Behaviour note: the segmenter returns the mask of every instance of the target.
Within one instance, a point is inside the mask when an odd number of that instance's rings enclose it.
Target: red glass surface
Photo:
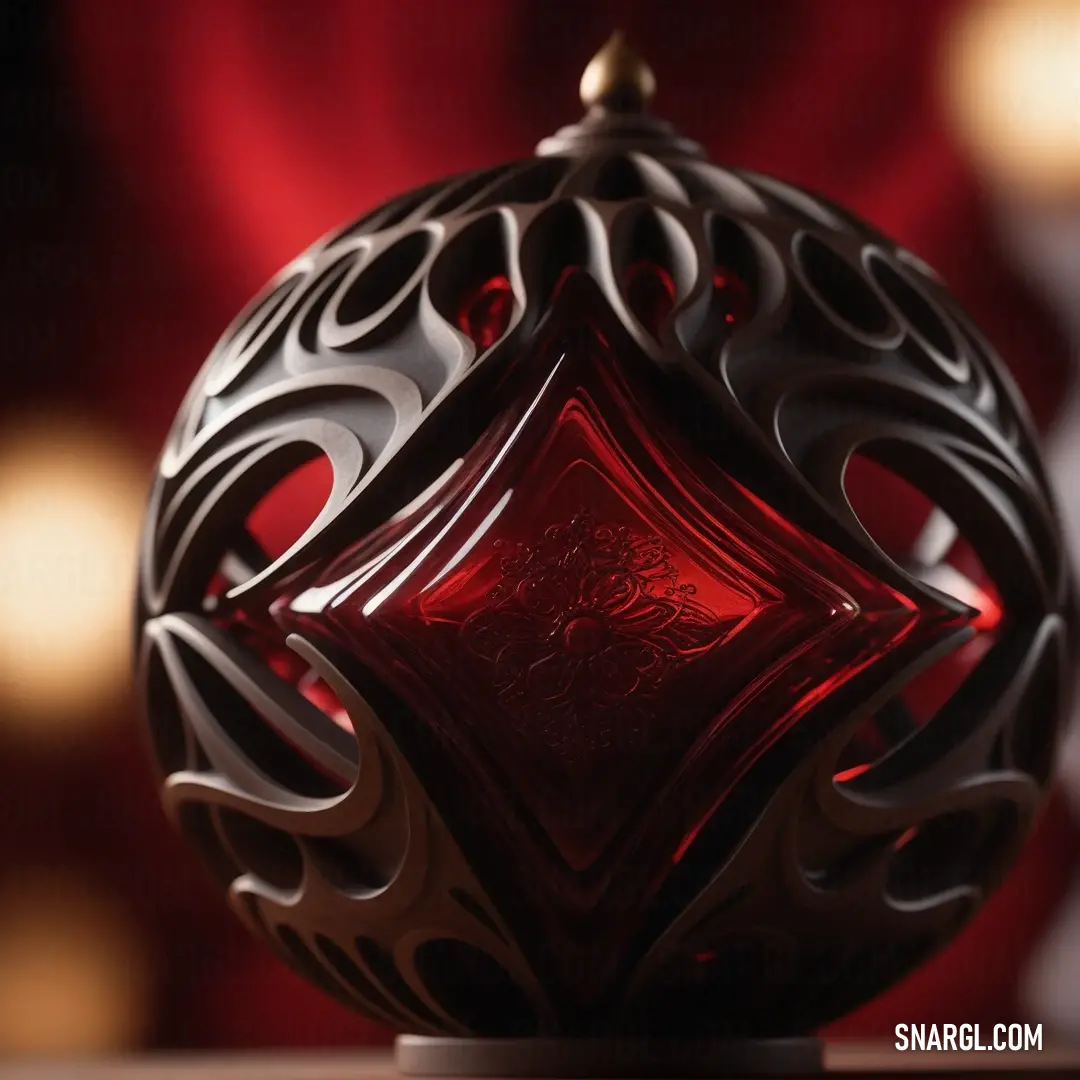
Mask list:
[[[458,324],[460,329],[471,338],[480,349],[486,349],[500,339],[507,329],[513,308],[513,292],[508,278],[502,274],[489,277],[477,287],[468,291],[458,307]]]
[[[645,328],[656,338],[662,321],[670,314],[676,300],[676,289],[671,275],[657,264],[647,261],[638,261],[629,266],[625,274],[624,291],[630,307]]]
[[[286,645],[285,639],[265,609],[260,610],[255,602],[231,599],[228,592],[268,562],[280,557],[305,533],[324,506],[332,488],[333,472],[329,459],[321,454],[287,474],[264,494],[248,514],[244,523],[248,550],[230,552],[208,584],[203,607],[218,628],[226,631],[249,651],[255,653],[280,678],[293,685],[299,693],[341,727],[349,732],[353,728],[347,713],[337,696],[300,656]],[[319,763],[305,754],[302,748],[294,745],[295,751],[321,772]],[[249,556],[258,560],[258,567],[246,564]],[[286,739],[284,732],[276,731],[279,738]]]
[[[655,263],[644,260],[631,264],[626,270],[623,287],[629,305],[643,325],[656,338],[661,324],[673,309],[676,298],[675,284],[669,272]],[[733,326],[746,320],[752,311],[752,298],[747,284],[731,269],[717,266],[713,271],[712,284],[716,309],[725,323]]]
[[[751,313],[752,301],[748,285],[733,271],[723,267],[716,267],[713,273],[713,285],[714,295],[726,323],[732,325],[745,321]]]
[[[1005,614],[1000,594],[972,547],[940,509],[920,490],[884,466],[860,453],[849,459],[844,476],[845,492],[862,526],[885,553],[931,585],[969,606],[974,611],[968,625],[975,632],[964,644],[942,656],[907,682],[897,697],[903,708],[903,723],[883,725],[877,717],[870,717],[858,730],[843,754],[834,782],[845,783],[857,778],[886,756],[917,728],[923,726],[948,702],[997,641]],[[932,539],[929,550],[924,542],[926,533],[941,529],[943,518],[947,541]]]
[[[441,739],[457,812],[469,822],[468,848],[498,863],[501,878],[539,922],[572,991],[587,999],[602,991],[649,898],[748,768],[813,706],[914,635],[936,636],[949,617],[941,608],[920,608],[784,519],[688,445],[652,405],[647,381],[616,356],[596,329],[557,321],[544,344],[518,359],[504,381],[490,425],[443,487],[409,515],[382,528],[280,600],[274,614],[283,630],[309,628],[346,645]]]

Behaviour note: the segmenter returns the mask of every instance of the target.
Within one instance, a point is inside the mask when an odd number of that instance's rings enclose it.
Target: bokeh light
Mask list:
[[[1034,198],[1055,198],[1080,193],[1080,4],[1075,0],[983,0],[965,7],[946,39],[943,61],[945,101],[957,133],[981,168],[997,183]]]
[[[129,634],[134,558],[147,480],[136,458],[116,439],[80,419],[58,416],[5,422],[0,431],[0,599],[0,717],[8,729],[43,736],[80,730],[105,713],[129,681]]]
[[[145,1032],[151,1007],[147,956],[134,926],[118,906],[70,875],[28,874],[0,889],[0,1056],[78,1056],[121,1052],[137,1046]]]

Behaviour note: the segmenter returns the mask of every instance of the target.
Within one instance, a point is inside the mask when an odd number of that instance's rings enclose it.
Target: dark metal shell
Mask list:
[[[868,571],[917,595],[941,595],[881,551],[845,495],[844,466],[854,451],[873,457],[927,495],[967,538],[1000,590],[1009,627],[940,712],[855,782],[833,782],[845,747],[879,701],[857,701],[818,716],[752,771],[729,810],[655,899],[617,999],[587,1022],[602,1029],[789,1031],[808,1029],[865,1000],[950,938],[1016,855],[1048,780],[1076,646],[1071,582],[1031,420],[1000,360],[927,265],[842,209],[771,178],[706,163],[680,143],[600,142],[583,148],[568,137],[538,158],[452,178],[393,200],[316,244],[284,268],[225,332],[185,399],[158,466],[141,553],[138,623],[139,682],[167,810],[214,868],[238,916],[291,964],[333,995],[392,1025],[413,1030],[507,1034],[575,1029],[530,958],[536,947],[494,902],[390,730],[332,654],[308,640],[290,641],[344,702],[357,734],[354,741],[208,619],[203,604],[209,579],[229,554],[248,565],[230,598],[266,596],[314,560],[332,555],[415,500],[457,456],[474,386],[516,356],[536,331],[564,267],[586,267],[630,347],[657,365],[693,438],[760,497]],[[243,529],[248,511],[278,479],[319,453],[333,463],[333,489],[319,516],[278,560],[265,562]],[[502,338],[481,352],[458,327],[454,311],[464,280],[504,273],[513,287],[513,312]],[[675,282],[676,304],[653,337],[622,290],[626,267],[645,257],[662,264]],[[712,274],[717,261],[738,271],[755,295],[755,315],[732,332],[714,316]],[[260,733],[268,725],[343,781],[338,790]],[[693,960],[706,949],[720,959],[704,979]],[[918,826],[918,840],[898,849],[897,837]]]

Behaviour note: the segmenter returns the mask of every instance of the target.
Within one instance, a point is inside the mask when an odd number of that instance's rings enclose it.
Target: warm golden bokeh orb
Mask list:
[[[6,420],[0,428],[0,722],[10,732],[35,735],[74,734],[108,712],[128,682],[130,661],[130,623],[138,532],[146,488],[145,474],[136,456],[110,433],[69,417]]]
[[[1080,195],[1080,2],[1076,0],[984,0],[965,6],[946,37],[942,68],[945,104],[957,134],[979,167],[998,185],[1031,197],[1055,199]]]

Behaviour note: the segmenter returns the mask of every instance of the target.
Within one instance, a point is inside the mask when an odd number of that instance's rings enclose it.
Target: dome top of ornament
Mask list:
[[[555,135],[542,141],[536,149],[539,156],[566,154],[589,154],[616,146],[664,155],[671,154],[703,158],[703,151],[697,144],[680,136],[672,125],[649,114],[648,110],[656,91],[656,79],[652,70],[639,53],[630,46],[620,31],[616,31],[586,66],[580,81],[580,96],[587,113],[581,122],[560,129]]]
[[[320,245],[354,242],[388,231],[404,234],[440,222],[455,232],[474,218],[504,210],[517,220],[522,240],[536,217],[571,215],[590,206],[610,218],[624,208],[633,216],[646,209],[714,213],[743,217],[788,219],[795,227],[819,228],[829,232],[876,232],[864,222],[818,196],[753,170],[712,163],[703,147],[651,110],[658,80],[646,61],[617,30],[586,64],[578,88],[585,115],[539,141],[532,156],[442,178],[396,196],[323,239]]]

